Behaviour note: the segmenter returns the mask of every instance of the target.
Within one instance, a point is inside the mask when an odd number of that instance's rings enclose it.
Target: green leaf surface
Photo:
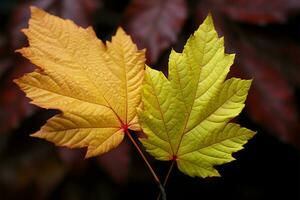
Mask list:
[[[209,15],[198,29],[188,40],[182,53],[171,52],[169,60],[169,75],[168,79],[160,72],[147,67],[143,85],[142,99],[144,106],[142,110],[139,110],[139,120],[147,138],[141,140],[147,151],[157,159],[165,161],[170,160],[176,160],[178,168],[184,173],[191,176],[205,177],[210,176],[220,176],[214,166],[229,162],[234,159],[231,154],[243,148],[243,146],[255,133],[234,123],[229,123],[230,120],[238,115],[244,107],[249,88],[251,84],[251,80],[243,80],[236,78],[225,80],[227,75],[234,60],[234,54],[228,54],[224,53],[224,39],[219,37],[214,27],[212,17]]]

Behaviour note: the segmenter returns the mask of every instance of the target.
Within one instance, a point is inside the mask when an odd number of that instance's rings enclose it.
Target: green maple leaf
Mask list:
[[[182,53],[171,51],[169,62],[169,75],[168,79],[160,72],[147,67],[143,86],[142,99],[144,106],[143,110],[139,110],[139,120],[143,130],[148,137],[141,140],[147,151],[157,159],[165,161],[170,160],[175,160],[180,171],[188,175],[201,177],[214,176],[219,176],[218,171],[213,167],[234,160],[231,154],[243,148],[243,146],[255,133],[234,123],[229,123],[230,120],[238,115],[244,107],[249,88],[251,84],[251,80],[242,80],[237,78],[225,79],[234,60],[234,54],[228,54],[224,53],[224,42],[223,38],[219,38],[217,33],[214,28],[212,17],[208,16],[201,26],[188,40]]]

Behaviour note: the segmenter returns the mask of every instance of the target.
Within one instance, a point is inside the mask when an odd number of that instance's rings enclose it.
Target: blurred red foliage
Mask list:
[[[165,50],[170,47],[170,45],[176,42],[177,36],[180,32],[184,24],[187,17],[187,6],[185,0],[153,0],[149,1],[139,0],[133,0],[128,6],[124,16],[124,27],[133,38],[137,44],[139,48],[146,48],[147,56],[147,63],[155,63],[158,59],[161,53]]]
[[[256,24],[260,25],[264,25],[270,23],[282,23],[286,22],[289,16],[295,14],[299,11],[300,7],[300,1],[296,0],[251,0],[253,1],[245,0],[222,0],[224,1],[216,0],[205,0],[205,4],[212,4],[218,11],[234,20],[243,22]]]
[[[148,1],[138,0],[25,0],[21,1],[13,0],[2,0],[0,4],[0,22],[4,24],[0,28],[0,195],[0,199],[49,199],[53,190],[57,190],[61,197],[50,197],[54,199],[76,199],[85,194],[79,186],[67,181],[75,177],[81,177],[84,172],[91,179],[95,179],[101,183],[102,190],[96,187],[94,192],[99,190],[98,199],[110,199],[106,196],[114,196],[116,185],[122,185],[134,174],[134,181],[140,179],[144,180],[144,168],[140,171],[131,155],[130,146],[125,142],[118,148],[109,153],[94,159],[84,160],[84,150],[71,150],[63,148],[58,148],[46,142],[29,138],[28,135],[39,128],[45,118],[44,112],[29,104],[28,100],[12,81],[26,72],[33,71],[33,66],[14,52],[14,50],[26,45],[26,40],[20,29],[27,27],[29,16],[29,6],[34,5],[44,9],[56,15],[74,20],[78,25],[85,27],[92,25],[100,38],[108,39],[119,25],[123,26],[140,48],[147,48],[147,62],[156,66],[167,66],[167,56],[171,48],[182,49],[183,43],[202,21],[209,11],[213,14],[218,32],[225,37],[226,52],[236,53],[236,60],[230,75],[254,80],[249,95],[245,111],[240,119],[241,123],[247,127],[259,130],[258,135],[271,135],[283,142],[299,149],[300,143],[299,97],[300,93],[300,22],[300,0],[294,0],[189,0],[152,0]],[[101,172],[108,175],[106,182],[102,180]],[[99,173],[99,176],[89,175],[90,170]],[[90,182],[79,178],[78,182]],[[166,67],[158,69],[166,72]],[[70,187],[73,193],[68,192]]]

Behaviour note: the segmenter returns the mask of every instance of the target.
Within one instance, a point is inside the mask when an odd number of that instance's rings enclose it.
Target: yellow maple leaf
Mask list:
[[[140,90],[144,75],[145,51],[139,51],[128,35],[120,27],[111,42],[102,43],[96,36],[92,28],[85,29],[78,26],[71,21],[61,19],[35,7],[31,7],[31,16],[28,29],[23,30],[29,41],[29,47],[17,50],[39,68],[33,72],[25,75],[15,81],[32,101],[33,104],[49,109],[60,109],[62,113],[53,117],[36,133],[31,136],[47,139],[58,145],[74,148],[88,147],[86,157],[102,154],[119,145],[124,137],[124,133],[127,129],[140,130],[137,118],[136,108],[141,106]]]

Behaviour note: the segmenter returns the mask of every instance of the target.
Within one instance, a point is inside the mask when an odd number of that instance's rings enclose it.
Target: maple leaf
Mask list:
[[[141,126],[147,137],[141,141],[149,153],[159,160],[176,160],[178,168],[184,173],[191,176],[207,177],[208,176],[219,176],[218,172],[213,166],[229,162],[234,159],[231,154],[243,148],[243,146],[255,133],[234,123],[229,123],[229,121],[240,113],[244,106],[244,102],[251,84],[251,80],[243,80],[234,78],[224,81],[234,60],[234,54],[224,54],[224,43],[223,38],[219,38],[217,33],[214,27],[212,18],[210,14],[196,32],[188,40],[182,53],[178,53],[172,50],[169,61],[169,77],[168,79],[160,72],[147,67],[143,84],[142,99],[145,108],[139,110],[139,117]]]
[[[98,40],[92,28],[85,29],[77,26],[72,21],[61,19],[35,7],[31,7],[31,16],[28,29],[23,30],[29,41],[30,46],[17,51],[40,68],[14,81],[26,92],[28,97],[32,99],[34,104],[47,109],[59,109],[63,113],[53,117],[37,132],[31,136],[47,139],[58,145],[74,148],[88,147],[86,158],[104,153],[119,145],[124,137],[124,133],[127,129],[140,130],[137,118],[136,108],[142,105],[140,91],[144,74],[145,52],[138,50],[128,35],[120,27],[111,42],[105,44]]]

